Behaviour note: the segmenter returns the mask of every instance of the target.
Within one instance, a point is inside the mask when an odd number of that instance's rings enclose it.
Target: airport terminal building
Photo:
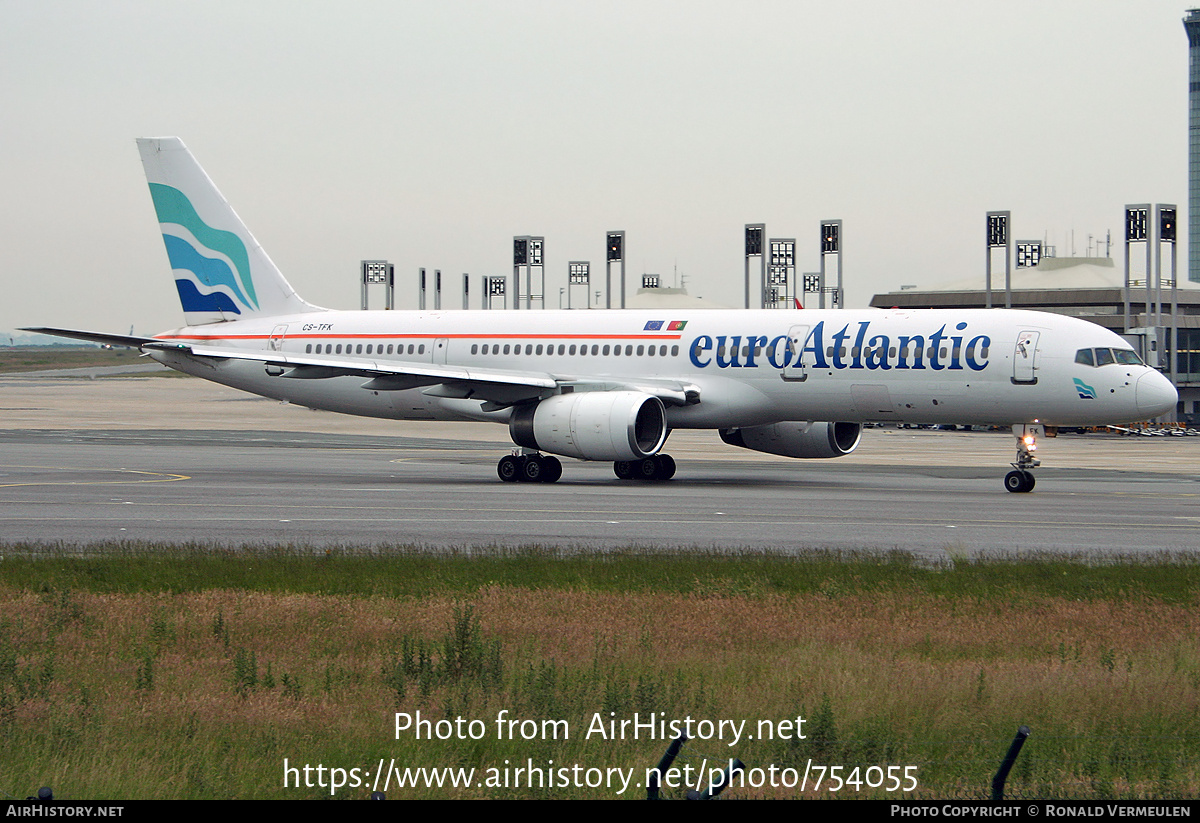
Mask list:
[[[1123,273],[1109,257],[1062,258],[1042,257],[1037,266],[1016,269],[1011,276],[1011,308],[1052,312],[1088,320],[1124,336],[1147,361],[1171,378],[1180,394],[1175,420],[1200,427],[1200,289],[1180,287],[1176,294],[1176,310],[1172,315],[1170,290],[1151,296],[1149,307],[1145,288],[1125,289]],[[988,304],[982,277],[925,290],[907,287],[872,297],[870,306],[878,308],[985,308]],[[993,288],[991,305],[1002,308],[1007,304],[1002,276],[998,288]],[[1178,341],[1173,348],[1172,336]]]

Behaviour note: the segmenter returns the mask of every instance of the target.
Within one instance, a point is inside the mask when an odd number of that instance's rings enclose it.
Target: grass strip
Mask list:
[[[380,763],[399,768],[475,769],[469,786],[423,786],[389,791],[389,797],[644,797],[645,770],[660,758],[668,740],[619,725],[630,720],[744,722],[741,738],[692,739],[677,766],[698,769],[734,755],[759,772],[728,791],[733,797],[986,797],[991,776],[1019,724],[1034,729],[1010,778],[1009,796],[1102,798],[1195,797],[1200,784],[1200,624],[1193,559],[1159,556],[1118,563],[1104,558],[1045,556],[936,564],[912,556],[814,553],[785,558],[761,553],[577,552],[556,549],[429,551],[407,546],[356,550],[178,547],[125,543],[3,547],[0,565],[0,790],[21,797],[48,783],[64,798],[365,798]],[[800,775],[808,764],[842,767],[843,787],[770,785],[768,769]],[[919,786],[906,794],[867,785],[891,767],[916,766]],[[396,733],[396,714],[414,721],[417,713],[443,734]],[[620,769],[633,778],[623,794],[606,778]],[[347,785],[331,790],[332,768],[342,768]]]

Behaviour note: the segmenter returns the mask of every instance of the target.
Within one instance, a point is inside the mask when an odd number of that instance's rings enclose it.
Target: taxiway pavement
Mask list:
[[[1043,441],[1037,489],[1031,494],[1008,494],[1001,485],[1015,448],[1010,434],[868,429],[857,452],[842,459],[798,461],[734,449],[710,432],[673,431],[666,449],[680,464],[675,480],[658,485],[616,480],[610,464],[565,460],[562,480],[555,484],[502,484],[495,475],[495,462],[511,447],[505,428],[483,424],[412,423],[354,418],[289,406],[190,378],[163,377],[75,379],[0,376],[0,543],[123,540],[238,545],[486,547],[540,545],[585,549],[621,548],[800,551],[813,548],[873,552],[899,550],[935,557],[1041,552],[1123,555],[1158,551],[1193,552],[1200,548],[1200,438],[1126,438],[1109,435],[1066,435]]]

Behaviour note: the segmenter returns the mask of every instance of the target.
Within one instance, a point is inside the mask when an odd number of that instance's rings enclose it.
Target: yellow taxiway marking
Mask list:
[[[168,482],[192,479],[187,475],[125,469],[82,469],[66,467],[42,466],[4,466],[3,469],[37,469],[49,471],[68,472],[116,472],[126,474],[146,475],[144,478],[115,480],[81,480],[41,481],[10,483],[0,483],[0,488],[8,487],[64,485],[123,485],[143,483]]]

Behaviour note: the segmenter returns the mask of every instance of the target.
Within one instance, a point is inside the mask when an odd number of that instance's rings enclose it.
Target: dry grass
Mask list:
[[[471,597],[483,639],[500,641],[504,672],[499,684],[412,674],[390,679],[408,641],[425,643],[435,662],[459,604],[450,597],[347,596],[215,590],[177,594],[120,594],[0,587],[0,751],[6,791],[22,796],[47,783],[65,797],[306,797],[328,792],[282,787],[283,760],[372,769],[380,757],[415,766],[492,766],[506,759],[644,768],[658,761],[666,742],[584,740],[582,734],[594,712],[758,721],[806,716],[807,741],[692,742],[686,749],[698,757],[738,756],[749,765],[920,765],[920,797],[983,793],[1017,725],[1034,728],[1009,785],[1015,792],[1092,796],[1197,796],[1200,774],[1194,755],[1200,734],[1200,612],[1191,604],[1139,599],[949,598],[914,590],[848,594],[730,594],[717,585],[692,594],[626,593],[488,586]],[[427,718],[461,715],[492,721],[502,708],[516,717],[565,718],[574,732],[570,741],[497,741],[492,724],[484,741],[420,741],[392,735],[393,711],[420,711]],[[493,790],[429,791],[425,796],[613,796],[609,790]],[[795,796],[795,790],[730,790],[736,796]]]

